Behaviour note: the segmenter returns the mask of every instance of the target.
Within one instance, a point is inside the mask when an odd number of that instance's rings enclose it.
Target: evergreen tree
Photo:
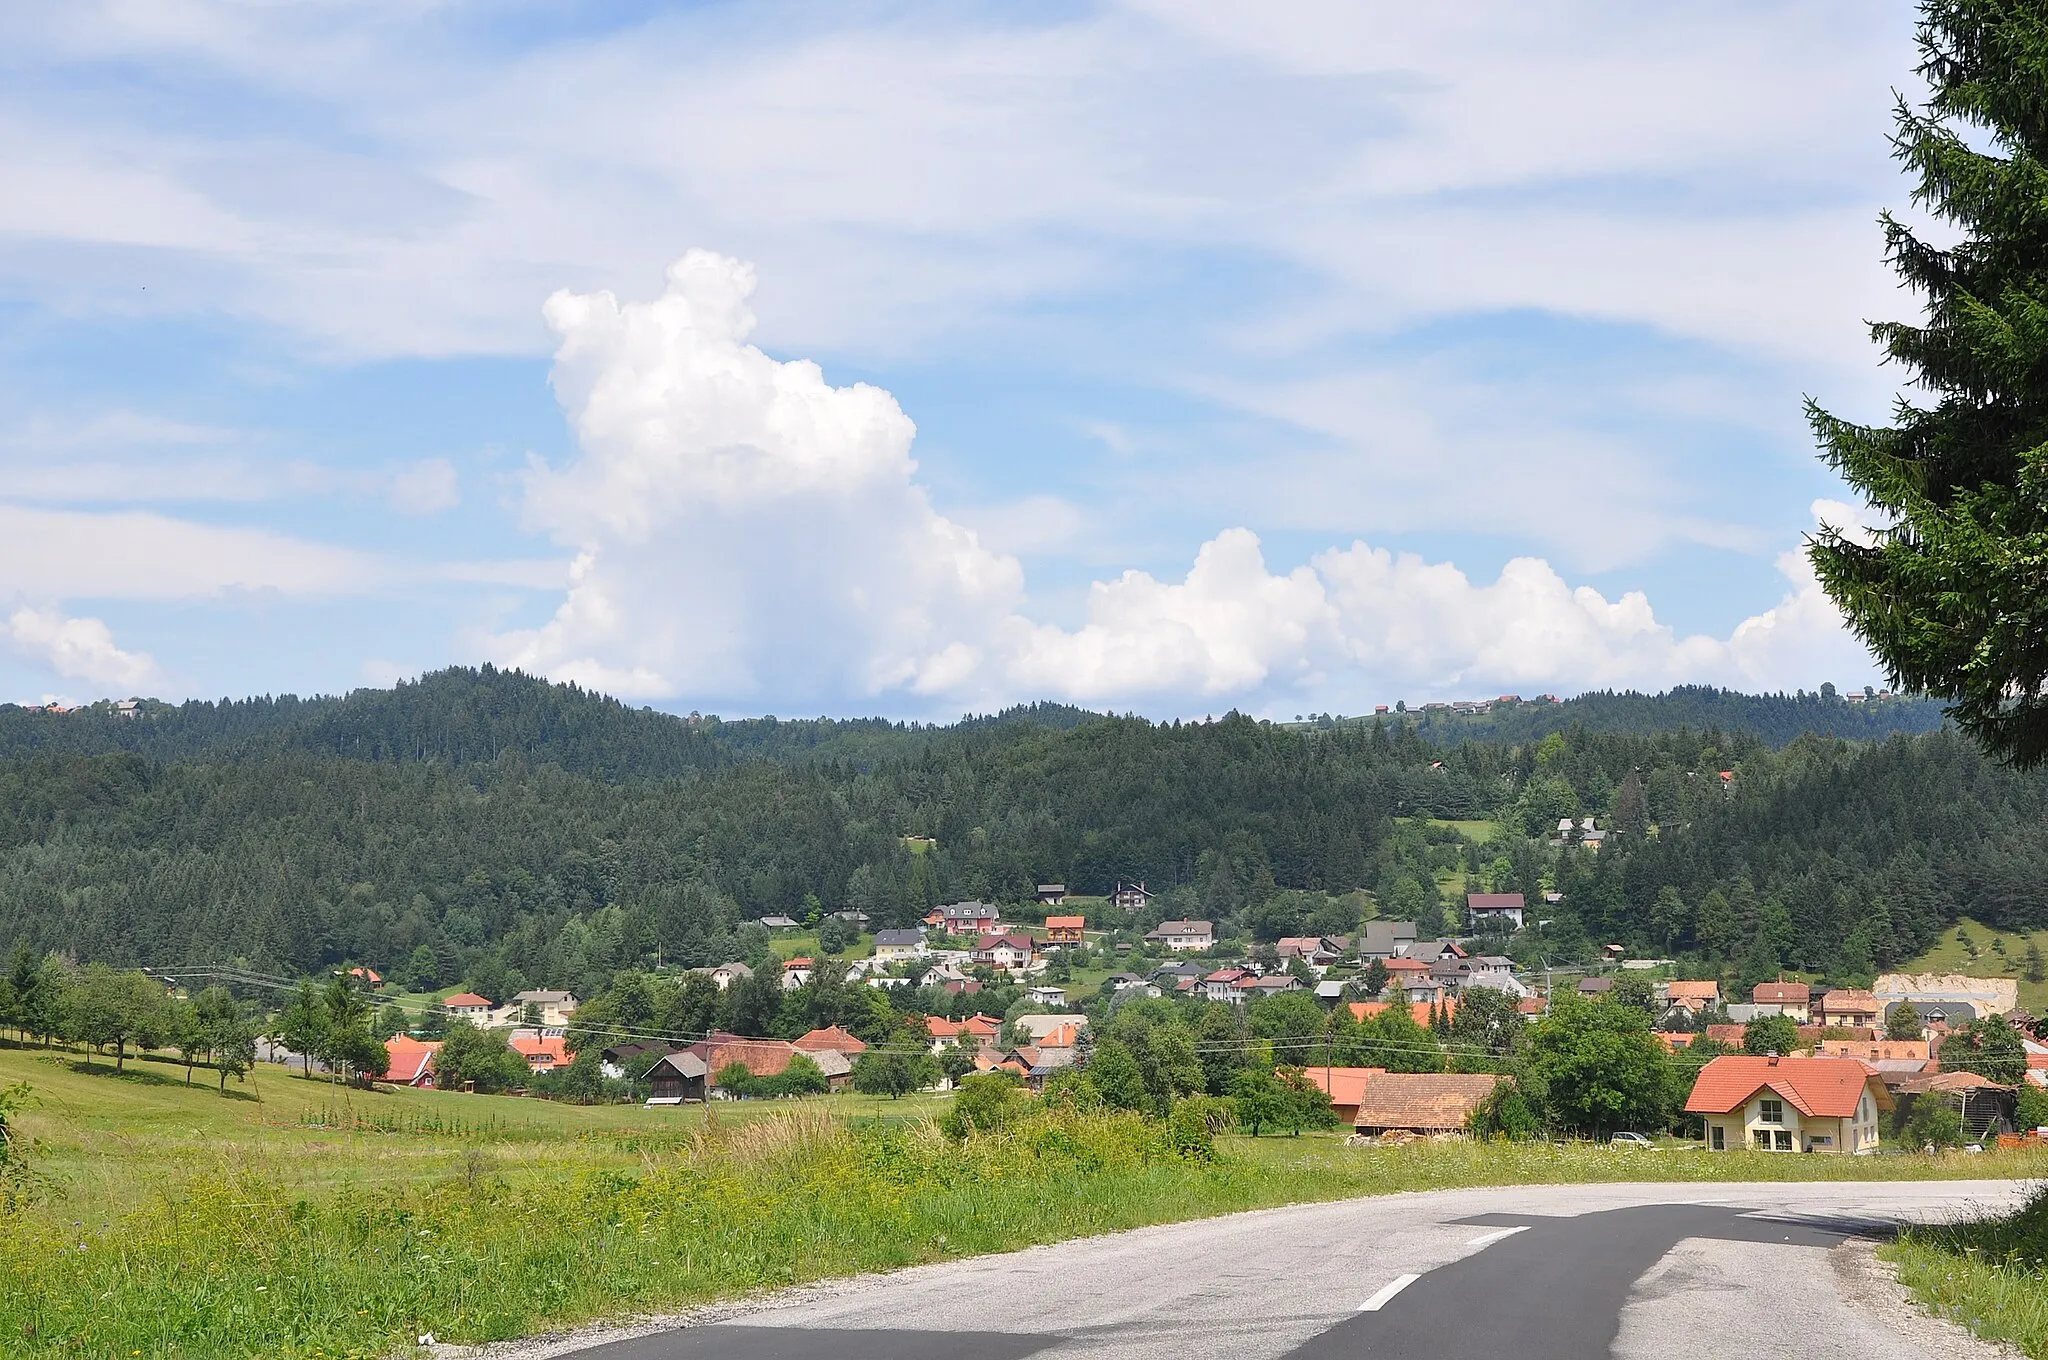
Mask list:
[[[1825,457],[1889,523],[1868,543],[1840,527],[1821,531],[1809,551],[1822,583],[1898,684],[1949,701],[1957,724],[1999,757],[2030,767],[2048,756],[2048,606],[2035,565],[2048,545],[2048,326],[2048,219],[2040,211],[2048,178],[2048,103],[2040,95],[2048,70],[2048,19],[2038,7],[1999,0],[1924,0],[1918,36],[1930,99],[1925,108],[1898,107],[1895,153],[1916,179],[1911,198],[1961,237],[1951,248],[1932,246],[1888,213],[1883,218],[1888,261],[1925,303],[1927,324],[1877,323],[1871,331],[1887,355],[1935,398],[1928,404],[1899,403],[1891,427],[1858,426],[1808,406]]]

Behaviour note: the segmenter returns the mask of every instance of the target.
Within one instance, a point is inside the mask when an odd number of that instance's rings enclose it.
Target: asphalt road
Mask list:
[[[1237,1215],[927,1267],[802,1291],[736,1317],[573,1351],[584,1360],[1018,1360],[1030,1356],[1260,1360],[1596,1360],[1662,1360],[1754,1354],[1852,1355],[1862,1360],[1949,1360],[1972,1347],[1887,1301],[1893,1317],[1860,1296],[1845,1273],[1846,1239],[1884,1235],[1897,1224],[2010,1204],[2024,1188],[2012,1181],[1830,1184],[1541,1187],[1402,1195]]]

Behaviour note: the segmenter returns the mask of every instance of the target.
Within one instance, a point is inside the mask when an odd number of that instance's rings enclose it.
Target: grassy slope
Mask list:
[[[2048,981],[2033,983],[2024,980],[2022,958],[2030,938],[2048,955],[2048,930],[2029,934],[2002,932],[1965,917],[1958,925],[1946,928],[1936,945],[1924,954],[1894,971],[1917,973],[1959,973],[1973,976],[2013,978],[2018,984],[2020,1004],[2035,1015],[2048,1013]],[[1979,951],[1974,959],[1958,941],[1958,929],[1966,929]],[[2002,938],[2007,949],[2003,956],[1991,948],[1992,940]]]
[[[0,1085],[26,1078],[37,1092],[20,1125],[62,1196],[0,1232],[0,1353],[87,1355],[374,1355],[419,1330],[468,1341],[521,1334],[549,1324],[663,1308],[819,1276],[890,1267],[1240,1209],[1353,1195],[1480,1184],[1669,1179],[1905,1178],[2039,1173],[2040,1157],[1838,1159],[1677,1153],[1649,1158],[1596,1147],[1418,1145],[1403,1149],[1351,1149],[1334,1137],[1225,1139],[1215,1166],[1131,1153],[1131,1135],[1080,1129],[1102,1152],[1026,1139],[950,1152],[922,1117],[943,1107],[944,1097],[723,1103],[710,1111],[725,1141],[692,1151],[707,1112],[576,1106],[422,1091],[360,1094],[264,1068],[234,1098],[180,1085],[171,1065],[143,1062],[129,1078],[77,1070],[72,1055],[0,1048]],[[885,1157],[845,1136],[849,1116],[906,1131],[908,1141]]]

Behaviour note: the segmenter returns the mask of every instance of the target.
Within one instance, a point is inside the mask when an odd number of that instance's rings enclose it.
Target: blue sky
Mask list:
[[[1358,711],[1378,702],[1702,681],[1765,690],[1880,680],[1795,556],[1803,532],[1856,517],[1804,431],[1801,397],[1877,419],[1892,395],[1861,322],[1912,311],[1880,264],[1876,213],[1905,199],[1885,144],[1893,89],[1912,90],[1911,7],[1902,3],[1046,5],[80,3],[0,14],[0,656],[0,699],[337,691],[459,661],[517,664],[674,709],[931,717],[1043,697],[1156,713]]]

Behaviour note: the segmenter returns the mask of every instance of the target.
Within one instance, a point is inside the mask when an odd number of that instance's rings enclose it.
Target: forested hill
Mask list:
[[[445,669],[393,687],[304,699],[291,695],[170,704],[145,700],[136,717],[119,716],[110,702],[59,714],[0,704],[0,760],[43,751],[94,754],[127,751],[164,761],[244,759],[266,751],[300,750],[370,761],[431,761],[455,767],[493,762],[510,753],[529,763],[612,781],[678,775],[756,758],[787,763],[844,763],[867,770],[884,761],[914,758],[934,741],[982,743],[1021,728],[1067,731],[1107,716],[1064,704],[1036,703],[943,726],[869,719],[686,718],[624,703],[577,687],[486,667]],[[1755,696],[1703,687],[1683,687],[1662,695],[1594,693],[1560,703],[1499,706],[1476,716],[1432,712],[1392,716],[1436,746],[1478,741],[1523,743],[1568,730],[1644,735],[1680,729],[1744,734],[1776,747],[1808,734],[1865,739],[1937,729],[1943,722],[1940,706],[1922,699],[1897,699],[1857,704],[1818,694]],[[1306,724],[1310,731],[1371,726],[1371,719]]]
[[[1562,703],[1497,706],[1478,714],[1447,713],[1439,710],[1410,715],[1426,739],[1446,745],[1468,740],[1527,741],[1577,727],[1596,732],[1648,734],[1679,728],[1744,732],[1781,747],[1806,734],[1864,740],[1937,730],[1947,721],[1940,703],[1920,697],[1892,697],[1854,701],[1828,693],[1753,695],[1705,686],[1682,686],[1662,694],[1601,691],[1587,693]]]

